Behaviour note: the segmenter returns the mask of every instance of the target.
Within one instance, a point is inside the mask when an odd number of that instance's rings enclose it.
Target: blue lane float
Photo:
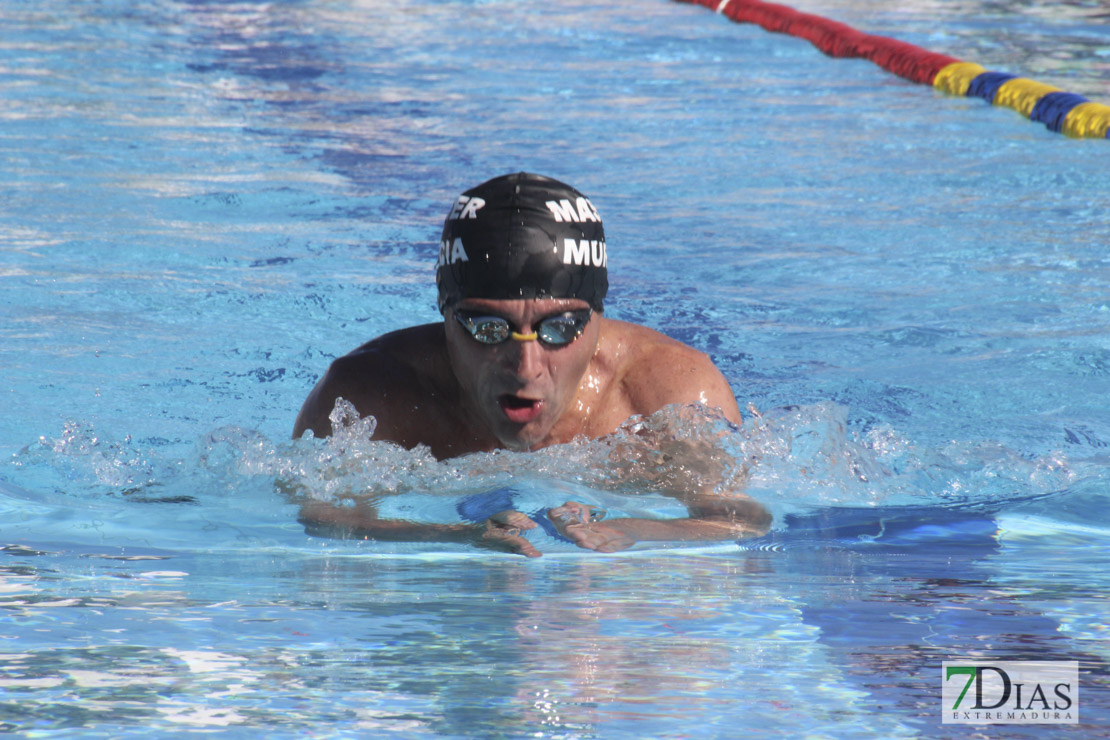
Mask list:
[[[968,97],[978,97],[992,104],[995,96],[1002,85],[1011,80],[1016,79],[1017,75],[999,72],[983,72],[972,79],[965,94]]]
[[[1082,95],[1060,91],[1048,93],[1039,99],[1034,106],[1030,115],[1030,120],[1043,123],[1051,130],[1058,133],[1062,131],[1067,123],[1068,115],[1079,106],[1090,101]]]

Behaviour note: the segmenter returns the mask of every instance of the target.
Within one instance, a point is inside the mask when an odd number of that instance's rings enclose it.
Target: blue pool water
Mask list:
[[[941,725],[942,660],[1078,660],[1081,724],[1052,729],[1053,737],[1110,737],[1106,592],[1110,589],[1110,282],[1107,142],[1070,140],[981,101],[943,97],[857,60],[828,60],[803,42],[732,23],[702,8],[653,0],[534,2],[429,0],[258,2],[64,0],[43,4],[5,2],[0,57],[0,609],[0,729],[27,736],[458,737],[1043,737],[1045,727]],[[396,514],[442,521],[472,492],[512,486],[529,508],[580,497],[624,513],[673,514],[655,496],[612,492],[614,448],[648,459],[632,438],[577,444],[529,455],[483,455],[446,463],[365,440],[358,425],[332,441],[288,440],[297,408],[330,359],[387,330],[437,319],[431,278],[440,221],[458,190],[518,168],[551,174],[586,191],[605,218],[611,263],[610,316],[648,324],[711,354],[750,414],[739,432],[679,410],[682,434],[747,474],[746,488],[777,517],[767,538],[706,546],[646,547],[612,557],[577,551],[538,532],[539,561],[448,546],[325,540],[304,533],[288,483],[326,500],[375,495]],[[1110,103],[1110,31],[1093,3],[805,1],[796,7]]]

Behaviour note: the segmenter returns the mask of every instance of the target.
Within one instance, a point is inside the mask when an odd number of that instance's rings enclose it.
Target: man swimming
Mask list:
[[[321,437],[332,433],[329,417],[338,399],[347,399],[363,417],[371,415],[378,421],[374,437],[410,448],[425,444],[439,460],[498,449],[533,450],[568,442],[583,435],[593,439],[609,435],[633,415],[647,416],[671,404],[701,404],[739,425],[740,413],[728,383],[706,355],[650,329],[603,317],[603,302],[608,288],[606,243],[600,216],[587,198],[566,184],[538,175],[521,173],[498,177],[463,193],[453,204],[444,225],[436,273],[443,322],[408,328],[379,337],[334,362],[306,399],[294,426],[295,438],[310,430]],[[641,540],[723,540],[765,533],[771,519],[762,507],[741,493],[717,494],[696,475],[667,493],[687,506],[688,518],[593,521],[590,508],[572,501],[547,512],[561,534],[582,547],[605,552],[624,549]],[[519,531],[536,527],[536,521],[511,508],[494,512],[479,524],[426,524],[379,518],[373,506],[339,507],[316,502],[303,508],[302,519],[312,531],[383,539],[469,542],[534,557],[540,554]]]

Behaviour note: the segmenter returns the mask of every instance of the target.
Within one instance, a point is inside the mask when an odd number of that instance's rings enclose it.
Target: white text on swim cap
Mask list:
[[[437,264],[437,268],[448,264],[452,264],[458,262],[469,261],[460,238],[456,238],[452,240],[442,240]]]
[[[564,238],[564,247],[563,263],[599,267],[607,267],[607,256],[605,242],[596,240],[583,240],[579,241],[569,238]]]
[[[477,211],[485,205],[485,201],[482,198],[460,195],[454,204],[448,216],[448,220],[473,219],[477,219]]]
[[[549,201],[545,203],[555,218],[556,222],[569,222],[580,223],[588,221],[597,222],[601,221],[599,214],[585,197],[579,197],[573,205],[568,198],[558,201]]]

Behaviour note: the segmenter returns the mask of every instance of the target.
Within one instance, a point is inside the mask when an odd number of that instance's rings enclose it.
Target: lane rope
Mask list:
[[[708,8],[737,22],[758,25],[768,31],[786,34],[807,40],[826,55],[836,58],[863,58],[900,77],[915,83],[931,85],[936,89],[950,95],[982,98],[993,105],[1011,108],[1027,118],[1044,124],[1049,130],[1078,138],[1110,138],[1110,107],[1056,87],[1002,72],[989,71],[977,64],[963,61],[887,37],[864,33],[844,24],[816,15],[800,12],[787,6],[755,0],[675,0]]]

